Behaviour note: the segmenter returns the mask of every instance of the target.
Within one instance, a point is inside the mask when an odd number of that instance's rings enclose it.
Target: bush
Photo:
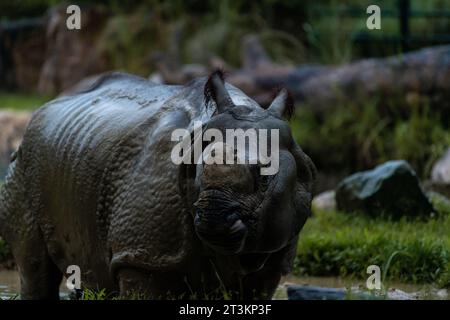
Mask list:
[[[296,116],[291,122],[292,131],[295,138],[306,152],[310,155],[320,171],[327,173],[343,172],[350,173],[371,168],[386,161],[393,159],[403,159],[409,162],[421,178],[428,178],[432,165],[445,151],[450,144],[450,131],[437,112],[431,112],[426,104],[411,106],[409,110],[405,111],[404,102],[393,102],[388,106],[381,106],[375,101],[369,101],[364,106],[352,105],[338,106],[331,108],[319,116],[306,106],[298,107]]]
[[[0,111],[3,109],[9,109],[17,111],[28,110],[32,110],[40,107],[52,98],[36,94],[20,93],[0,92]]]

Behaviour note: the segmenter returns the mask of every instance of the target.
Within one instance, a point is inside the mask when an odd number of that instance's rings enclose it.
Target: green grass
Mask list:
[[[32,110],[37,108],[41,106],[51,99],[42,95],[27,93],[14,93],[0,92],[0,109],[6,109],[18,111]]]
[[[85,289],[84,288],[83,293],[81,300],[106,300],[107,298],[107,294],[105,289],[97,290]]]
[[[367,278],[366,270],[369,265],[377,265],[381,267],[381,272],[386,274],[386,280],[394,280],[409,283],[431,283],[444,287],[450,287],[450,222],[449,205],[444,203],[439,198],[433,198],[434,205],[441,210],[439,215],[426,220],[409,220],[391,221],[383,219],[375,219],[336,212],[329,212],[317,211],[307,223],[301,233],[295,265],[295,274],[313,276],[340,276],[344,277]]]

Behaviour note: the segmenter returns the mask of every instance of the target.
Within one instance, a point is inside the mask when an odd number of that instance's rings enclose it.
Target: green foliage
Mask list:
[[[30,110],[35,109],[41,106],[47,102],[51,98],[36,94],[0,92],[0,109],[10,109],[19,111],[22,110]]]
[[[374,2],[369,0],[356,1],[352,0],[324,0],[320,1],[308,1],[306,6],[307,18],[303,26],[303,30],[312,50],[312,56],[317,57],[318,62],[327,63],[342,63],[369,53],[373,56],[384,56],[393,55],[401,52],[400,41],[394,42],[382,40],[388,38],[400,39],[401,34],[398,17],[399,0],[387,0]],[[450,20],[445,18],[429,16],[421,17],[412,14],[409,21],[410,31],[414,36],[426,38],[434,34],[446,34],[450,27]],[[429,1],[411,0],[410,4],[411,10],[419,13],[426,12],[438,12],[449,9],[448,0],[433,0]],[[367,15],[364,9],[373,4],[380,6],[381,10],[381,30],[368,30],[366,24]],[[372,40],[368,43],[359,43],[355,41],[358,37]],[[420,47],[421,43],[410,43],[411,49]]]
[[[295,265],[295,273],[303,275],[318,276],[335,276],[367,278],[366,268],[373,264],[380,266],[387,280],[395,279],[399,281],[417,283],[436,283],[442,286],[449,286],[450,246],[450,217],[449,213],[450,207],[447,203],[447,207],[436,216],[427,220],[409,220],[391,221],[384,219],[372,219],[362,216],[357,216],[336,212],[326,212],[318,211],[307,223],[301,234]],[[442,208],[442,204],[435,206]]]
[[[41,15],[45,13],[48,8],[58,3],[58,0],[13,0],[9,1],[0,1],[0,20],[7,20],[18,19],[28,17],[36,17]]]
[[[97,290],[85,289],[84,289],[81,300],[106,300],[107,298],[106,289]]]
[[[166,51],[172,51],[172,39],[181,37],[180,54],[186,63],[197,62],[210,54],[215,54],[225,59],[229,64],[237,66],[239,62],[239,52],[241,37],[247,33],[255,33],[265,37],[264,43],[269,52],[276,61],[299,63],[305,61],[306,56],[311,60],[324,63],[339,63],[346,62],[358,56],[367,54],[367,45],[362,49],[353,41],[356,35],[363,33],[375,38],[399,35],[397,15],[385,15],[382,19],[382,30],[368,31],[366,25],[367,16],[365,9],[373,2],[350,0],[345,1],[329,0],[313,1],[265,0],[256,2],[239,0],[232,1],[162,0],[139,0],[130,2],[117,0],[99,0],[94,4],[102,6],[117,17],[132,16],[142,16],[124,23],[118,22],[123,29],[114,29],[118,26],[112,26],[115,36],[108,36],[108,42],[104,43],[112,48],[110,59],[118,63],[111,66],[117,69],[123,68],[131,72],[142,73],[149,70],[145,60],[151,49]],[[0,2],[0,20],[10,20],[41,16],[51,7],[64,1],[54,0],[16,0]],[[410,22],[412,34],[428,36],[432,34],[446,33],[450,26],[450,20],[437,17],[413,18]],[[411,7],[415,11],[448,10],[447,0],[436,0],[428,1],[412,0]],[[382,42],[370,47],[371,54],[388,55],[398,53],[400,45]],[[384,10],[396,11],[398,0],[386,0],[376,3]],[[69,3],[84,6],[92,5],[92,1],[84,0]],[[304,51],[303,43],[308,47],[308,52]],[[344,12],[353,9],[353,15]],[[182,24],[181,28],[173,27]],[[140,62],[140,69],[136,66]]]
[[[312,7],[308,17],[308,21],[303,24],[303,28],[306,38],[312,49],[312,55],[318,57],[318,62],[324,63],[337,64],[350,62],[352,54],[352,38],[354,30],[358,28],[354,20],[350,20],[340,15],[336,9],[338,5],[337,1],[333,1],[326,8],[336,8],[328,14],[317,17],[317,10],[321,9]],[[364,19],[359,19],[359,25],[366,20]]]
[[[327,172],[353,172],[367,169],[392,159],[404,159],[409,162],[422,178],[428,177],[433,163],[443,154],[450,143],[450,133],[446,125],[440,119],[439,115],[430,111],[426,104],[413,106],[404,114],[400,103],[391,102],[391,106],[384,105],[386,110],[381,111],[375,100],[368,102],[364,105],[348,105],[331,108],[319,116],[315,115],[311,109],[305,106],[298,107],[297,115],[291,122],[291,126],[294,137],[312,158],[320,170]]]
[[[272,24],[269,17],[262,18],[259,13],[260,7],[254,8],[245,2],[236,1],[224,1],[204,4],[195,11],[181,2],[143,1],[137,11],[123,13],[119,12],[109,20],[105,30],[98,42],[99,52],[106,52],[106,57],[112,67],[147,76],[152,70],[154,56],[151,54],[156,51],[168,53],[177,63],[198,63],[207,64],[213,56],[222,57],[230,66],[239,66],[241,60],[240,53],[242,39],[246,34],[251,33],[259,35],[268,52],[278,63],[298,63],[304,61],[305,50],[299,38],[284,31],[277,25]]]
[[[450,133],[447,128],[441,121],[439,116],[431,113],[427,108],[423,109],[415,108],[410,118],[405,121],[399,121],[394,125],[393,142],[395,150],[394,154],[396,158],[407,159],[416,168],[427,176],[430,171],[432,166],[436,161],[445,151],[450,144]]]

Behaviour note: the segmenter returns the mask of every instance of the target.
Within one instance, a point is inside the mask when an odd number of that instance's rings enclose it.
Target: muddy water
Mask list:
[[[365,280],[336,277],[297,277],[291,275],[283,278],[274,298],[277,299],[287,299],[286,287],[290,284],[306,285],[330,288],[362,289],[364,290],[366,286]],[[405,296],[410,299],[433,300],[450,299],[448,290],[436,288],[428,284],[408,284],[390,281],[390,282],[384,284],[388,292],[394,293],[391,295],[399,297]]]
[[[18,275],[16,271],[5,270],[1,270],[3,271],[0,271],[0,297],[4,299],[10,298],[15,296],[19,290],[20,288],[19,279]]]
[[[289,276],[283,278],[275,295],[274,299],[287,299],[286,290],[287,285],[292,284],[308,285],[315,286],[337,288],[348,288],[363,287],[366,283],[362,280],[358,280],[335,277],[301,277]],[[391,282],[387,284],[388,288],[393,288],[401,290],[408,294],[413,298],[418,299],[450,299],[446,290],[439,290],[428,285],[416,285]],[[19,277],[17,271],[11,270],[0,270],[0,298],[5,299],[17,298],[20,288]],[[63,280],[60,291],[62,294],[62,298],[67,298],[68,291]]]
[[[17,271],[13,270],[0,270],[0,299],[18,299],[18,294],[20,290],[20,284],[19,275]],[[61,298],[66,299],[68,298],[68,290],[65,286],[65,278],[61,285],[60,290]]]

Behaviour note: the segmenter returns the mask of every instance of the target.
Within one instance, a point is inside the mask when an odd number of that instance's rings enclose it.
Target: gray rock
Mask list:
[[[336,200],[338,209],[347,212],[360,212],[372,216],[390,216],[394,218],[398,218],[402,216],[426,216],[435,211],[427,196],[425,195],[416,173],[406,161],[400,160],[395,161],[389,161],[371,170],[357,173],[350,176],[342,181],[338,186],[336,192]]]
[[[312,202],[312,205],[314,209],[325,211],[331,211],[336,209],[335,192],[334,190],[330,190],[332,191],[328,191],[321,193],[315,197],[314,198]]]
[[[436,296],[441,299],[448,299],[449,295],[448,290],[446,289],[441,289],[436,292]]]
[[[359,300],[378,300],[382,299],[382,297],[366,292],[360,291],[362,290],[349,291],[343,288],[328,288],[315,286],[301,285],[289,285],[287,288],[288,299],[291,300],[343,300],[349,298]]]
[[[435,164],[432,169],[431,178],[433,183],[446,184],[450,184],[450,148],[448,148],[446,152]]]

